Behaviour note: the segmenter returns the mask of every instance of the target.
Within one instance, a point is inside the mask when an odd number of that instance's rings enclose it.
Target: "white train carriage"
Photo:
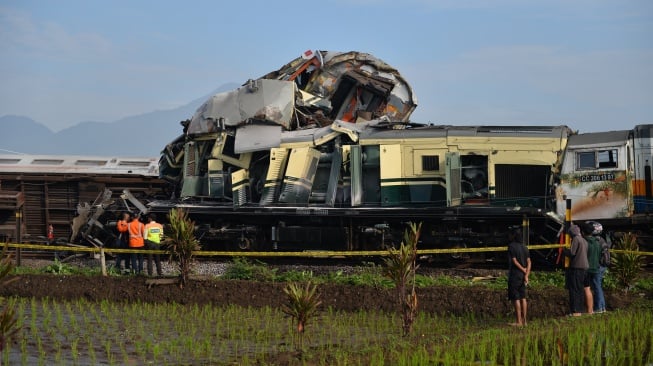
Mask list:
[[[14,240],[38,242],[44,241],[51,227],[56,240],[70,240],[73,233],[71,224],[78,211],[78,205],[92,203],[106,188],[116,192],[111,199],[120,200],[120,194],[127,188],[135,197],[144,198],[163,195],[163,181],[159,179],[158,157],[121,157],[60,155],[0,154],[0,189],[7,193],[18,192],[24,200],[20,222],[17,224],[16,214],[10,210],[0,210],[0,235]]]

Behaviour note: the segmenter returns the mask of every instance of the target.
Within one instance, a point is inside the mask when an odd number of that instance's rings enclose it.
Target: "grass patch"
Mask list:
[[[280,278],[277,273],[277,269],[272,269],[263,262],[256,260],[250,260],[246,258],[236,257],[226,270],[226,272],[220,277],[224,279],[237,280],[275,281],[279,281]]]
[[[236,258],[229,266],[226,271],[220,278],[225,279],[251,280],[266,282],[298,282],[311,281],[317,284],[329,283],[347,285],[360,285],[378,288],[392,288],[394,283],[382,275],[380,265],[370,262],[355,268],[353,272],[345,273],[341,270],[321,274],[317,274],[307,270],[290,270],[281,272],[276,268],[271,268],[264,262],[242,258]],[[507,273],[502,274],[487,281],[474,281],[470,278],[448,275],[429,275],[417,274],[415,280],[416,287],[451,286],[457,287],[476,286],[482,286],[492,289],[507,289]],[[538,289],[550,287],[565,288],[565,274],[564,270],[559,269],[552,271],[533,271],[529,276],[529,287]],[[653,291],[653,276],[648,277],[642,276],[635,281],[633,286],[634,290]],[[604,278],[603,288],[607,290],[614,290],[619,289],[618,280],[613,271],[608,270]]]

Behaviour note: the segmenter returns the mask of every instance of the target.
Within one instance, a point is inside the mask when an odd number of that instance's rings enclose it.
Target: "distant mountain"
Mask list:
[[[230,83],[221,86],[213,92],[175,109],[152,112],[128,117],[112,122],[82,122],[71,127],[55,133],[43,125],[27,117],[8,115],[0,117],[0,154],[13,151],[30,154],[65,155],[106,155],[126,157],[157,157],[163,148],[182,133],[182,127],[179,122],[190,118],[201,104],[214,94],[238,88],[238,84]]]
[[[27,117],[11,115],[0,116],[0,153],[17,152],[25,152],[23,148],[26,143],[37,146],[46,144],[51,137],[53,132],[43,125]]]

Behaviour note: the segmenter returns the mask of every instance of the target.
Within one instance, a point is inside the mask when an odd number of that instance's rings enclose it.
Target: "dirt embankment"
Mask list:
[[[111,277],[68,275],[19,275],[18,279],[0,289],[0,296],[14,296],[71,300],[82,298],[92,301],[108,300],[113,301],[175,302],[182,304],[212,304],[218,306],[231,304],[256,307],[279,306],[285,301],[284,284],[211,279],[203,280],[190,280],[183,289],[175,285],[150,286],[146,282],[148,278],[137,276]],[[512,308],[505,291],[489,289],[481,285],[464,287],[430,287],[418,289],[419,310],[438,314],[461,315],[472,313],[479,317],[498,317],[512,314]],[[345,311],[370,310],[397,311],[394,290],[364,286],[321,284],[318,288],[324,306]],[[567,292],[557,288],[534,289],[528,291],[529,307],[529,317],[535,318],[563,316],[567,311]],[[609,310],[627,307],[641,295],[635,294],[625,295],[620,292],[608,292],[606,298]]]

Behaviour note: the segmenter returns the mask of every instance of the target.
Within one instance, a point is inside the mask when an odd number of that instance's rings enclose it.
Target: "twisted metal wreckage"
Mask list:
[[[183,121],[184,133],[165,148],[160,164],[161,176],[181,186],[181,197],[207,196],[217,198],[231,199],[228,174],[232,174],[231,188],[246,181],[259,194],[279,178],[268,174],[267,185],[257,171],[257,152],[269,153],[271,149],[302,147],[302,152],[319,156],[320,152],[314,148],[336,139],[340,134],[345,134],[355,141],[358,133],[367,126],[390,122],[407,122],[417,103],[410,86],[397,70],[372,55],[356,52],[306,51],[302,56],[256,80],[249,80],[237,90],[215,95],[203,104],[190,120]],[[278,201],[290,203],[295,200],[287,194]],[[236,204],[244,203],[237,194],[233,198]],[[284,154],[279,150],[273,150],[273,154]],[[255,174],[247,174],[250,169]],[[326,152],[333,153],[336,149]]]
[[[140,215],[152,210],[163,211],[182,202],[192,206],[195,199],[233,202],[234,207],[254,202],[260,205],[305,203],[317,201],[333,206],[337,201],[361,202],[363,194],[360,189],[350,195],[342,190],[343,178],[338,172],[349,151],[341,149],[341,135],[355,143],[360,132],[372,126],[390,126],[395,123],[391,128],[404,128],[417,104],[412,88],[396,69],[370,54],[358,52],[309,51],[280,68],[257,79],[250,79],[238,89],[214,95],[201,105],[191,119],[182,121],[183,134],[167,145],[162,153],[159,165],[159,175],[174,186],[172,196],[181,199],[150,202],[147,206],[127,190],[117,200],[111,191],[102,192],[93,204],[81,203],[73,225],[73,238],[80,235],[95,245],[101,245],[98,229],[105,230],[102,217],[117,210],[116,205]],[[317,165],[331,160],[328,187],[317,188],[311,185],[317,172]],[[240,226],[235,232],[251,231]],[[299,170],[292,176],[292,166]],[[232,229],[222,228],[223,233]]]

